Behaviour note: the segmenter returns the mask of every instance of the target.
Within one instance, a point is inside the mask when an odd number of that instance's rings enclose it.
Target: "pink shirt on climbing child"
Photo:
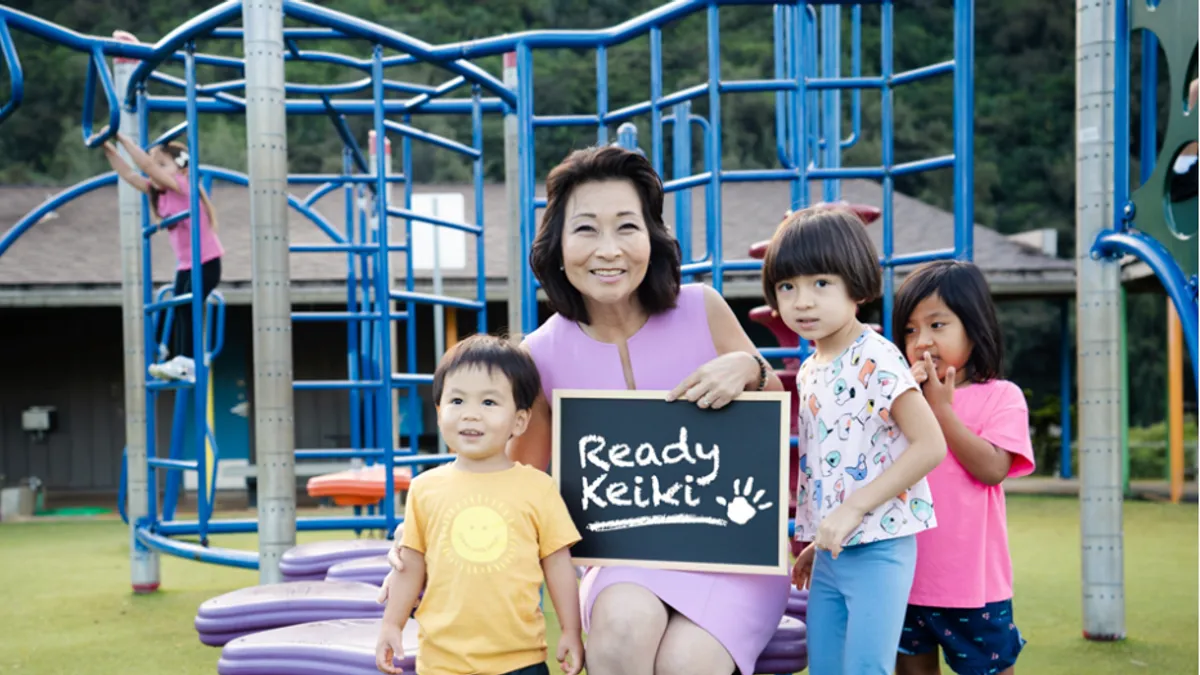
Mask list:
[[[927,477],[937,510],[938,527],[917,534],[917,563],[909,603],[914,605],[951,608],[978,608],[988,603],[1010,599],[1013,595],[1012,568],[1008,544],[1005,497],[1002,485],[988,486],[976,480],[955,458],[952,447],[944,459]],[[1027,405],[1022,391],[1012,382],[993,380],[982,384],[971,384],[955,390],[953,409],[966,428],[984,440],[1013,454],[1009,477],[1029,475],[1034,469]]]
[[[177,174],[174,179],[180,191],[166,190],[161,193],[157,202],[158,213],[163,219],[180,212],[187,211],[190,207],[190,184],[185,174]],[[169,240],[177,258],[177,269],[188,270],[192,267],[192,245],[191,218],[185,218],[176,223],[169,231]],[[212,230],[204,204],[200,199],[199,205],[201,264],[223,255],[224,251],[216,233]]]

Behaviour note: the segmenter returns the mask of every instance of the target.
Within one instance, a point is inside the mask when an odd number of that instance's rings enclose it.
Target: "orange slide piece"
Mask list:
[[[311,497],[330,497],[337,506],[364,506],[376,504],[384,499],[386,476],[382,464],[373,466],[327,474],[310,478],[307,484],[307,492]],[[394,483],[396,492],[408,490],[412,477],[411,467],[394,467]]]

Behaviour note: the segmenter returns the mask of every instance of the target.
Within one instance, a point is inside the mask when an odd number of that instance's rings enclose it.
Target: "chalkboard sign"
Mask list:
[[[788,392],[747,392],[719,410],[702,409],[687,401],[666,402],[667,391],[589,390],[556,390],[553,397],[553,439],[552,472],[582,540],[571,549],[574,563],[587,566],[626,565],[692,570],[771,574],[788,574],[787,518],[790,409]]]

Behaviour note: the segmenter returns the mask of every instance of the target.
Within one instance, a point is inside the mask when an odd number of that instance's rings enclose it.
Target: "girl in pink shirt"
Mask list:
[[[907,278],[895,297],[893,338],[912,365],[912,373],[939,422],[949,447],[949,454],[927,477],[937,507],[938,527],[917,534],[917,563],[899,648],[896,675],[937,675],[939,646],[950,669],[959,675],[1009,675],[1025,642],[1013,619],[1013,587],[1002,482],[1006,477],[1026,475],[1034,470],[1027,405],[1020,387],[1002,378],[1003,342],[987,281],[974,264],[957,261],[939,261],[920,267]]]
[[[155,146],[148,154],[123,134],[118,133],[117,138],[133,160],[146,176],[132,169],[122,158],[111,142],[103,144],[106,158],[121,178],[140,191],[147,194],[153,215],[158,222],[190,208],[189,157],[185,146],[174,142]],[[201,189],[199,222],[201,294],[203,303],[220,281],[223,247],[216,234],[217,226],[215,211],[207,195]],[[173,323],[177,328],[174,334],[175,357],[149,366],[150,375],[163,379],[194,380],[193,340],[190,304],[175,307]],[[169,240],[177,258],[177,268],[173,290],[174,298],[192,291],[192,218],[186,217],[168,227]],[[159,325],[165,325],[165,317]],[[159,342],[164,340],[160,333]]]

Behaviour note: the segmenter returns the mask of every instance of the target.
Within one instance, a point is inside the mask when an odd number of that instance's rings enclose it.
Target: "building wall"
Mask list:
[[[115,491],[118,486],[122,453],[125,443],[121,319],[120,308],[25,308],[0,310],[0,423],[0,483],[10,485],[35,475],[52,491]],[[253,404],[252,336],[250,307],[236,306],[227,309],[225,345],[215,364],[214,411],[216,434],[224,457],[253,455],[253,411],[244,419],[229,410],[243,398]],[[344,448],[350,445],[350,394],[344,390],[296,391],[294,399],[297,448]],[[294,376],[296,380],[347,380],[347,329],[343,323],[294,323]],[[419,306],[416,320],[418,370],[429,374],[435,367],[431,308]],[[21,430],[21,412],[32,406],[54,406],[57,411],[57,429],[42,440],[35,439]],[[157,455],[169,455],[175,394],[167,391],[158,396],[156,426]],[[436,420],[428,386],[418,388],[422,403],[422,447],[430,449],[436,442]],[[502,332],[507,318],[504,304],[488,305],[488,330]],[[405,371],[406,347],[404,323],[398,323],[399,360],[394,370]],[[475,332],[476,325],[473,313],[461,312],[458,327],[462,336]],[[775,345],[769,333],[757,326],[749,326],[753,338],[761,344]],[[752,305],[734,307],[739,316],[746,316]],[[192,457],[189,435],[184,455]],[[320,309],[297,306],[296,310]]]

